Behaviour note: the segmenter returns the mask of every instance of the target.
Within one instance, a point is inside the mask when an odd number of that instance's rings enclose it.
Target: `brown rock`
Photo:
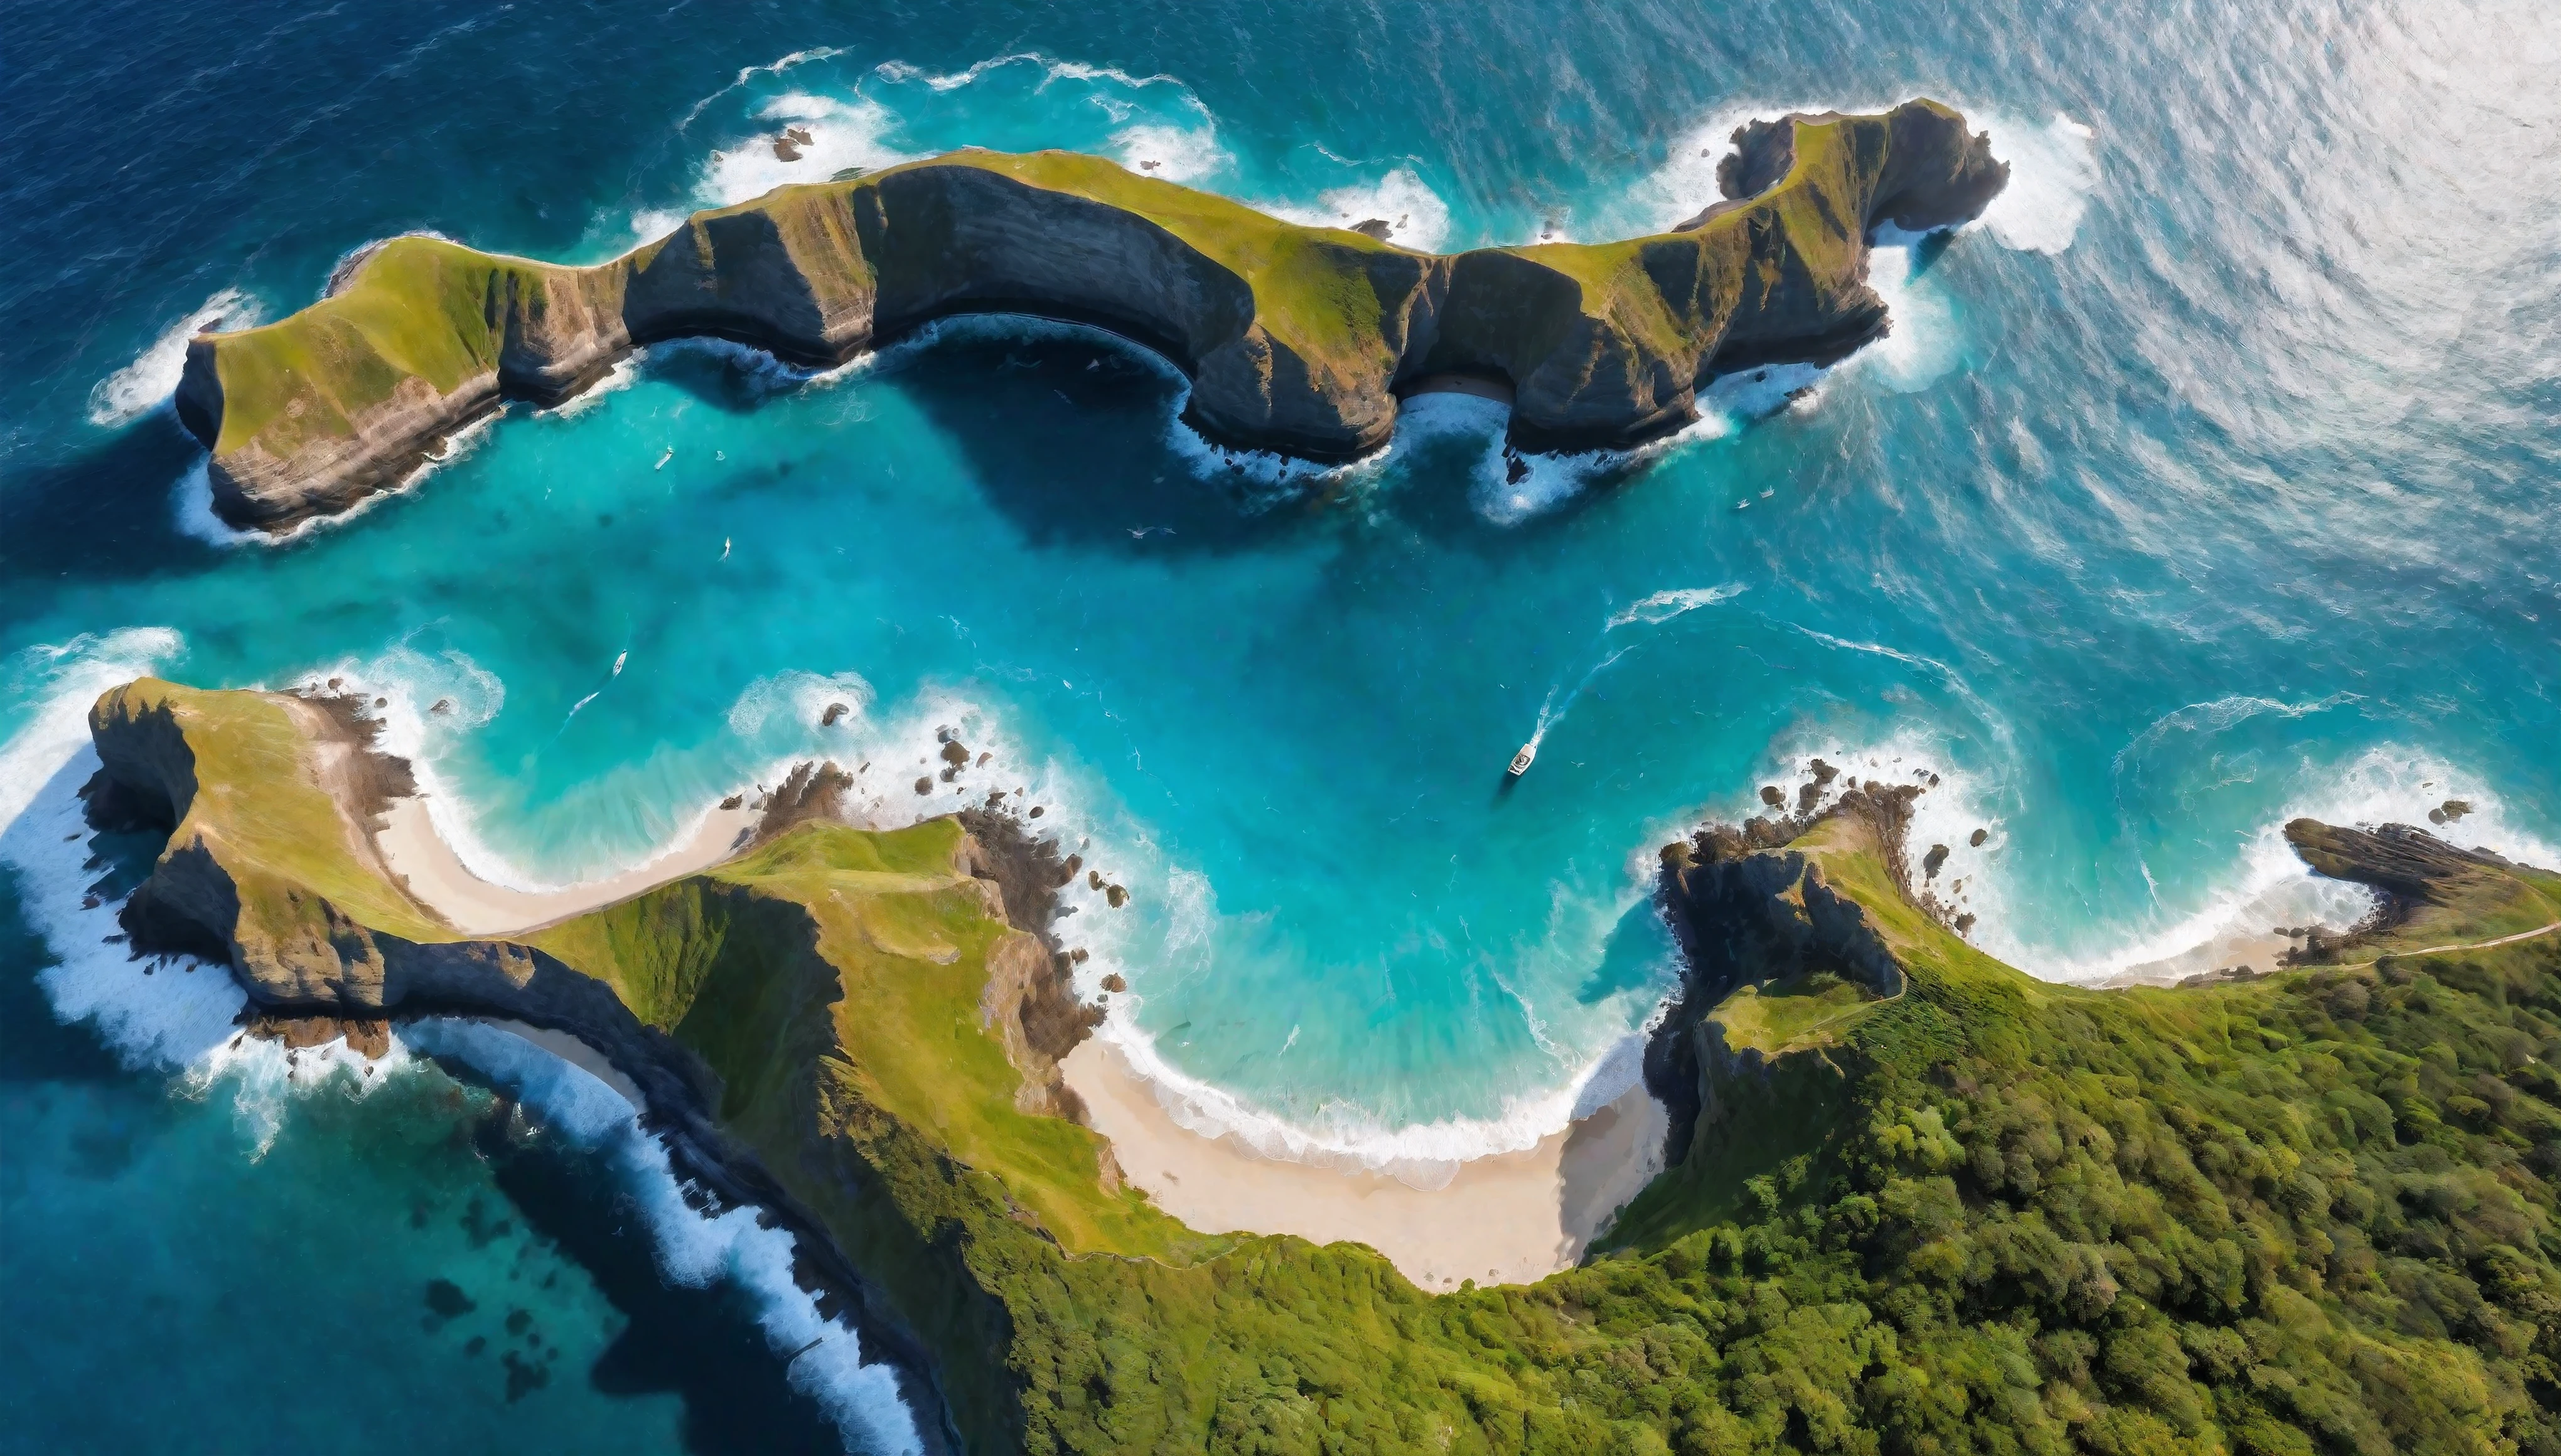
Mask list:
[[[1102,983],[1103,990],[1116,994],[1125,992],[1127,987],[1126,979],[1117,973],[1113,973],[1107,976]]]
[[[918,795],[929,795],[933,790],[933,779],[929,776],[921,776],[915,781],[914,790]]]
[[[1071,962],[1075,964],[1084,964],[1089,958],[1089,952],[1084,948],[1079,947],[1070,952]]]
[[[1120,908],[1127,902],[1128,894],[1124,888],[1115,883],[1107,887],[1105,891],[1109,904],[1113,908]]]
[[[1787,798],[1785,791],[1774,785],[1764,785],[1759,791],[1761,801],[1766,805],[1773,808],[1784,808]]]
[[[1035,819],[1042,817],[1044,813],[1044,807],[1036,805],[1030,808],[1027,817]]]
[[[1389,241],[1393,229],[1386,220],[1373,218],[1363,220],[1352,225],[1348,231],[1366,236],[1383,243]]]
[[[744,794],[735,793],[728,796],[721,801],[720,806],[723,810],[734,810],[740,808],[744,801]]]
[[[1810,760],[1808,770],[1817,785],[1828,785],[1838,774],[1838,770],[1819,757]]]
[[[822,717],[822,727],[833,727],[850,712],[848,705],[840,702],[829,704]]]
[[[1968,841],[1969,846],[1978,848],[1987,842],[1988,832],[1986,828],[1979,827],[1970,834]]]
[[[1088,871],[1088,878],[1089,889],[1100,891],[1104,887],[1104,882],[1098,871]]]
[[[948,764],[955,768],[966,765],[970,756],[964,745],[955,738],[945,742],[940,751],[941,758]]]
[[[1946,862],[1951,852],[1950,847],[1943,844],[1933,844],[1924,858],[1923,865],[1926,879],[1934,879]]]

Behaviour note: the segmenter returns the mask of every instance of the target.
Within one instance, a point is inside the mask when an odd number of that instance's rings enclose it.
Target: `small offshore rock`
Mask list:
[[[955,738],[945,742],[939,753],[945,762],[956,768],[967,764],[970,756],[964,745]]]
[[[992,751],[981,751],[975,759],[976,766],[984,767],[992,760]]]
[[[1349,230],[1383,243],[1389,241],[1392,231],[1391,225],[1385,219],[1371,218],[1353,224]]]
[[[1978,827],[1969,836],[1968,843],[1970,847],[1980,848],[1987,841],[1988,833],[1986,828]]]
[[[771,140],[771,148],[773,155],[779,160],[786,162],[794,162],[800,159],[801,155],[799,148],[788,135],[778,135]]]
[[[1124,977],[1115,972],[1107,976],[1102,983],[1103,989],[1109,992],[1116,994],[1125,992],[1127,984]]]
[[[841,702],[834,702],[827,707],[822,717],[821,727],[832,727],[849,713],[849,706]]]
[[[1759,793],[1762,802],[1769,807],[1776,808],[1785,807],[1786,795],[1782,789],[1774,785],[1765,785],[1760,788]]]
[[[1797,797],[1797,809],[1799,813],[1809,813],[1819,801],[1822,791],[1819,783],[1808,783],[1800,786]]]
[[[1957,916],[1955,923],[1955,928],[1960,935],[1967,935],[1977,919],[1974,914],[1968,912]]]
[[[744,794],[734,793],[721,800],[720,807],[724,810],[734,810],[741,807],[744,801]]]
[[[1934,844],[1924,858],[1925,879],[1934,879],[1946,862],[1951,852],[1950,847],[1943,844]]]
[[[1028,812],[1027,818],[1037,818],[1042,817],[1044,810],[1043,806],[1034,805]]]
[[[1821,758],[1812,758],[1809,763],[1808,770],[1817,785],[1827,785],[1838,775],[1838,770]]]
[[[1079,947],[1070,952],[1071,964],[1084,964],[1089,958],[1089,952],[1085,948]]]
[[[921,776],[915,781],[914,790],[918,795],[929,795],[933,790],[933,780],[931,776]]]
[[[1089,871],[1087,875],[1089,889],[1100,891],[1104,887],[1104,882],[1098,871]]]
[[[1127,902],[1128,893],[1124,888],[1115,883],[1107,887],[1105,891],[1109,904],[1113,908],[1120,908]]]
[[[449,715],[454,711],[455,706],[452,700],[448,698],[439,698],[430,708],[429,713],[435,715]]]

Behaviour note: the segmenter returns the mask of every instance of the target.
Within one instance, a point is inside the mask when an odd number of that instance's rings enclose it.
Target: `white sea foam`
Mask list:
[[[1114,132],[1110,140],[1115,157],[1127,169],[1161,180],[1186,184],[1204,181],[1234,167],[1234,158],[1219,143],[1214,124],[1206,120],[1188,127],[1156,123],[1133,124]]]
[[[704,1218],[686,1206],[663,1148],[640,1132],[632,1107],[595,1076],[528,1043],[480,1024],[443,1020],[404,1029],[384,1058],[368,1059],[339,1042],[300,1051],[247,1037],[236,1026],[247,1001],[225,967],[177,956],[135,960],[120,942],[116,902],[91,892],[90,838],[77,790],[99,765],[86,739],[85,712],[99,691],[158,667],[184,650],[176,632],[148,627],[20,654],[11,686],[39,705],[0,749],[0,861],[17,879],[23,913],[58,958],[37,977],[59,1018],[89,1023],[128,1066],[171,1073],[190,1096],[227,1088],[257,1156],[271,1146],[296,1098],[321,1089],[362,1094],[408,1071],[410,1046],[469,1062],[509,1088],[561,1132],[593,1147],[611,1141],[658,1240],[661,1269],[673,1281],[698,1285],[727,1276],[755,1295],[768,1342],[777,1353],[808,1349],[790,1364],[790,1378],[826,1409],[855,1450],[917,1452],[923,1445],[887,1368],[863,1366],[854,1332],[824,1320],[792,1278],[793,1236],[760,1224],[751,1208]]]
[[[549,409],[533,410],[534,418],[564,419],[576,417],[602,404],[611,395],[627,389],[636,383],[646,350],[634,350],[619,360],[601,377],[582,391]]]
[[[1547,1092],[1507,1099],[1500,1113],[1487,1118],[1453,1118],[1390,1128],[1346,1102],[1327,1106],[1324,1127],[1308,1128],[1264,1111],[1233,1093],[1174,1068],[1147,1038],[1127,1022],[1118,1004],[1097,1035],[1114,1045],[1171,1119],[1190,1132],[1210,1138],[1232,1137],[1265,1158],[1324,1168],[1384,1174],[1425,1192],[1447,1187],[1466,1162],[1528,1149],[1623,1096],[1641,1081],[1644,1031],[1628,1034],[1574,1070],[1565,1083]],[[1139,997],[1114,998],[1133,1007]]]
[[[2057,955],[2018,945],[2021,966],[2053,979],[2083,981],[2134,974],[2161,980],[2233,963],[2195,964],[2197,951],[2247,945],[2277,924],[2351,924],[2372,902],[2367,891],[2313,877],[2283,837],[2283,825],[2299,816],[2341,825],[2412,824],[2464,847],[2483,848],[2521,863],[2561,867],[2561,848],[2526,827],[2508,804],[2476,773],[2424,749],[2388,744],[2366,749],[2343,763],[2302,754],[2282,771],[2288,791],[2279,810],[2236,838],[2233,869],[2215,877],[2215,890],[2200,905],[2162,908],[2127,942],[2099,954]],[[2287,705],[2264,699],[2228,699],[2172,714],[2208,730],[2270,712],[2302,717],[2336,700],[2314,705]],[[2472,809],[2456,823],[2432,826],[2428,813],[2451,798],[2468,802]],[[2145,735],[2181,729],[2156,724]]]
[[[1421,251],[1440,251],[1449,237],[1453,217],[1447,203],[1425,183],[1413,166],[1400,166],[1377,179],[1325,190],[1312,206],[1283,203],[1266,204],[1265,210],[1280,218],[1310,226],[1348,228],[1362,221],[1377,220],[1388,224],[1390,243]]]
[[[237,530],[221,520],[214,511],[210,478],[210,458],[201,459],[179,479],[173,491],[172,512],[174,526],[183,534],[225,550],[253,543],[262,537],[260,532]]]
[[[510,1032],[474,1021],[438,1017],[404,1026],[400,1035],[420,1052],[465,1064],[512,1095],[543,1124],[580,1145],[607,1151],[654,1237],[660,1274],[670,1283],[699,1288],[728,1278],[752,1295],[768,1348],[781,1356],[801,1351],[788,1367],[791,1382],[827,1410],[853,1452],[915,1452],[924,1449],[911,1412],[900,1398],[894,1376],[887,1367],[862,1365],[856,1332],[820,1317],[813,1300],[791,1277],[796,1237],[782,1228],[761,1226],[756,1209],[740,1207],[709,1216],[688,1206],[665,1147],[642,1130],[631,1104],[596,1075]]]
[[[236,1022],[247,1001],[225,968],[180,955],[136,959],[123,942],[117,916],[123,902],[95,891],[101,869],[89,860],[91,838],[77,791],[100,766],[86,732],[85,712],[103,690],[157,670],[184,651],[180,635],[166,628],[136,628],[20,654],[12,686],[38,706],[0,750],[0,863],[16,876],[23,914],[57,958],[36,977],[59,1019],[91,1023],[112,1052],[130,1067],[175,1073],[183,1090],[202,1096],[218,1083],[231,1086],[240,1119],[259,1153],[271,1144],[293,1097],[323,1084],[369,1090],[381,1069],[339,1043],[296,1051],[240,1035]]]
[[[1744,583],[1726,583],[1711,587],[1671,589],[1652,593],[1612,616],[1606,626],[1611,629],[1637,624],[1658,624],[1691,611],[1732,599],[1748,589]]]
[[[2090,196],[2099,180],[2095,129],[2058,111],[2041,126],[1996,110],[1968,116],[1992,134],[1994,155],[2011,164],[2010,183],[1988,207],[1978,224],[2003,245],[2016,250],[2060,253],[2070,246],[2087,212]]]
[[[183,375],[187,345],[199,333],[248,327],[257,322],[259,303],[239,289],[227,288],[212,295],[204,304],[164,331],[134,361],[100,381],[90,392],[87,413],[91,423],[107,427],[119,427],[169,403]]]
[[[2059,254],[2073,243],[2099,179],[2095,129],[2058,111],[2041,123],[1999,106],[1977,105],[1952,101],[1976,129],[1989,133],[1994,157],[2011,165],[2010,182],[1974,224],[2006,248]],[[1571,236],[1590,241],[1668,230],[1724,198],[1715,178],[1720,161],[1735,151],[1731,135],[1746,122],[1797,112],[1877,112],[1892,108],[1893,99],[1877,99],[1856,103],[1769,103],[1721,108],[1674,140],[1664,163],[1618,197],[1572,221]]]

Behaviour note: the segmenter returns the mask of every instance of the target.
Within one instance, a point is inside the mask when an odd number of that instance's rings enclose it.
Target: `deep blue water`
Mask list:
[[[384,691],[448,828],[488,873],[545,884],[643,859],[713,799],[808,752],[868,763],[884,821],[927,810],[905,785],[939,726],[998,755],[966,791],[1019,788],[1135,899],[1082,905],[1069,933],[1131,983],[1111,1029],[1209,1121],[1413,1169],[1531,1138],[1624,1074],[1623,1045],[1671,976],[1641,882],[1653,845],[1822,752],[1867,777],[1941,776],[1923,813],[1987,946],[2057,978],[2228,964],[2232,934],[2348,910],[2296,872],[2273,832],[2290,815],[2414,819],[2449,797],[2474,804],[2457,836],[2551,861],[2561,840],[2561,21],[2535,4],[2375,7],[2258,1],[2107,15],[2009,5],[1283,5],[12,7],[0,29],[0,796],[22,911],[0,952],[0,1426],[33,1449],[149,1449],[182,1417],[220,1446],[315,1450],[369,1420],[471,1451],[593,1428],[635,1450],[897,1439],[876,1388],[807,1375],[790,1400],[723,1396],[783,1383],[754,1240],[688,1255],[644,1150],[563,1093],[515,1113],[513,1073],[404,1062],[380,1084],[221,1052],[219,994],[136,982],[76,907],[89,845],[52,834],[87,697],[138,670],[219,686],[349,675]],[[1079,330],[974,323],[815,381],[729,350],[659,349],[572,410],[511,413],[410,491],[280,547],[224,544],[203,519],[197,452],[159,404],[187,329],[288,313],[362,243],[418,228],[546,258],[607,257],[694,207],[955,144],[1082,147],[1309,219],[1387,218],[1418,247],[1623,235],[1695,212],[1723,137],[1744,116],[1927,93],[1966,108],[2016,174],[1984,224],[1876,257],[1897,330],[1789,408],[1767,388],[1638,460],[1546,461],[1520,489],[1500,481],[1491,406],[1428,401],[1382,460],[1323,476],[1211,457],[1172,424],[1180,384],[1142,356]],[[527,1282],[551,1376],[536,1386],[460,1345]],[[350,1372],[324,1395],[279,1398],[277,1374],[316,1362]],[[476,1314],[427,1327],[435,1278],[475,1292]],[[819,136],[795,166],[757,143],[788,122]],[[130,1399],[132,1370],[176,1361],[187,1379]],[[1534,732],[1539,764],[1507,794],[1501,765]]]

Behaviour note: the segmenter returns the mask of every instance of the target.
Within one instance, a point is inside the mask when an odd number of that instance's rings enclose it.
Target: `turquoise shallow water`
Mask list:
[[[909,787],[941,726],[993,756],[966,794],[1017,788],[1134,899],[1081,903],[1068,934],[1131,982],[1111,1028],[1205,1125],[1241,1127],[1280,1152],[1347,1151],[1412,1175],[1535,1136],[1632,1072],[1623,1050],[1672,973],[1642,891],[1653,847],[1822,752],[1864,777],[1941,776],[1924,810],[1986,944],[2042,975],[2096,977],[2327,908],[2273,836],[2289,815],[2415,819],[2450,796],[2475,804],[2461,837],[2551,861],[2561,837],[2561,606],[2553,483],[2561,447],[2561,122],[2549,16],[2486,4],[2398,17],[2353,7],[2256,3],[2103,32],[1990,4],[1927,20],[1814,8],[1165,8],[842,15],[771,8],[640,18],[456,5],[402,13],[46,16],[0,97],[12,149],[0,378],[0,811],[59,794],[66,706],[144,666],[207,686],[349,677],[380,690],[451,832],[487,874],[555,883],[645,858],[712,800],[808,753],[861,764],[886,822],[959,801]],[[1835,371],[1731,394],[1705,425],[1637,459],[1545,461],[1518,487],[1495,468],[1499,410],[1448,397],[1421,404],[1384,459],[1324,475],[1209,453],[1174,425],[1180,383],[1142,355],[1084,330],[978,321],[814,380],[731,349],[665,347],[559,414],[513,410],[408,492],[280,547],[216,544],[188,443],[159,406],[185,327],[298,307],[351,247],[414,227],[546,257],[604,257],[684,211],[792,179],[961,144],[1082,147],[1312,219],[1386,218],[1415,246],[1622,235],[1695,212],[1734,122],[1787,106],[1873,105],[1921,91],[1969,108],[2017,176],[1983,225],[1877,255],[1896,334]],[[185,1158],[118,1164],[119,1199],[328,1209],[344,1168],[506,1205],[490,1159],[365,1152],[435,1125],[431,1098],[285,1096],[265,1159],[218,1091],[170,1104],[166,1069],[99,1071],[91,1084],[31,1072],[5,1207],[10,1246],[139,1246],[73,1193],[86,1097],[123,1097]],[[99,1254],[84,1279],[9,1283],[20,1327],[53,1327],[138,1275]],[[516,1402],[581,1400],[699,1445],[646,1399],[564,1378]],[[82,932],[34,915],[6,964],[20,981]],[[16,829],[21,880],[57,884],[67,852]],[[795,165],[756,141],[787,121],[819,137]],[[1501,765],[1536,733],[1538,766],[1506,793]],[[239,1309],[185,1319],[282,1330],[279,1314]]]

